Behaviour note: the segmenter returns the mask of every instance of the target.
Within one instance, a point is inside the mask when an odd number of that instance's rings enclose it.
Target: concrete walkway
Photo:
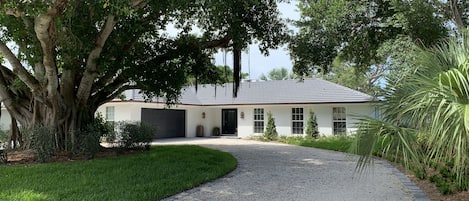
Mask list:
[[[380,161],[376,161],[374,165],[366,175],[358,175],[354,173],[356,158],[342,153],[331,151],[274,143],[269,143],[238,139],[208,138],[182,138],[178,139],[155,140],[154,145],[184,144],[195,144],[228,152],[234,155],[238,161],[238,168],[224,177],[170,197],[165,200],[188,200],[192,201],[201,200],[231,200],[235,201],[260,200],[272,201],[277,200],[296,200],[349,201],[414,200],[428,200],[425,195],[420,196],[414,192],[421,192],[418,188],[414,189],[404,184],[402,178],[395,174],[395,169]]]

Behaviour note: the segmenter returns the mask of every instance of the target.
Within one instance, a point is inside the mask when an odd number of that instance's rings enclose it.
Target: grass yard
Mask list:
[[[139,154],[93,160],[61,163],[22,165],[0,166],[0,200],[36,201],[49,200],[96,200],[103,201],[108,200],[117,201],[158,200],[220,177],[232,171],[238,165],[236,160],[231,154],[196,146],[159,146],[153,148],[148,152]]]
[[[348,152],[353,141],[353,138],[348,136],[344,136],[340,135],[341,136],[324,137],[320,137],[317,139],[298,137],[281,137],[277,140],[280,142],[296,145],[308,147],[312,147],[331,150],[344,152]]]

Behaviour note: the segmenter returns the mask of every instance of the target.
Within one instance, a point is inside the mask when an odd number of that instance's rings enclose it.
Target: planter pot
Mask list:
[[[204,137],[204,127],[202,125],[198,125],[197,127],[196,134],[197,137]]]
[[[214,127],[212,131],[212,136],[220,136],[220,128],[216,127]]]

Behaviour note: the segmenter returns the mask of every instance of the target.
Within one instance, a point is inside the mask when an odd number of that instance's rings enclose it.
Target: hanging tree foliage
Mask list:
[[[115,98],[125,90],[139,88],[149,97],[156,96],[164,96],[169,103],[174,103],[180,94],[180,90],[187,81],[187,77],[191,76],[197,79],[211,79],[207,72],[211,72],[215,68],[211,62],[211,56],[217,48],[227,48],[234,51],[235,55],[254,41],[259,41],[262,52],[267,53],[268,48],[274,48],[283,42],[286,29],[279,16],[276,1],[262,0],[258,1],[250,0],[227,1],[215,0],[203,0],[199,1],[187,0],[170,1],[164,0],[66,0],[0,0],[0,53],[9,65],[0,65],[0,97],[11,115],[24,127],[39,125],[53,127],[58,135],[55,145],[59,148],[65,148],[66,142],[75,143],[75,132],[93,119],[93,114],[99,106]],[[180,31],[172,37],[165,32],[167,27],[173,25]],[[239,82],[240,65],[235,65],[234,82]],[[192,27],[197,27],[201,32],[197,35],[191,34]]]
[[[338,0],[334,1],[324,0],[313,1],[299,0],[298,8],[303,17],[295,23],[299,30],[293,37],[289,47],[294,65],[294,72],[298,75],[307,76],[317,71],[329,73],[333,61],[338,57],[345,62],[352,65],[362,72],[368,72],[372,66],[388,64],[390,59],[394,59],[396,55],[380,54],[381,49],[393,44],[395,40],[399,41],[403,38],[407,38],[411,41],[422,46],[432,46],[447,35],[448,31],[444,24],[451,20],[455,24],[462,19],[460,13],[468,13],[458,9],[468,5],[459,5],[461,1],[408,1],[398,0],[394,1],[384,0]],[[406,49],[400,49],[401,53]]]

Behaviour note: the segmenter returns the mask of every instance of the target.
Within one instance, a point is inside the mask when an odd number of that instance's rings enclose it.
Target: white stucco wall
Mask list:
[[[332,117],[333,107],[346,107],[347,132],[350,133],[354,131],[357,124],[356,115],[361,115],[372,116],[374,113],[374,106],[368,103],[364,104],[303,104],[297,105],[293,104],[283,105],[259,105],[251,106],[247,105],[237,106],[191,106],[185,105],[173,106],[172,109],[186,110],[186,137],[196,137],[196,127],[201,124],[204,128],[204,136],[210,136],[214,127],[222,128],[222,109],[237,109],[238,117],[238,131],[237,135],[240,137],[247,137],[255,135],[260,135],[263,133],[254,133],[254,123],[253,116],[254,108],[264,108],[264,128],[267,124],[267,112],[271,112],[275,120],[277,130],[279,135],[292,136],[292,108],[303,108],[304,119],[303,124],[305,129],[307,120],[309,117],[309,110],[312,109],[316,114],[320,134],[328,136],[333,134],[333,119]],[[106,106],[114,106],[115,117],[115,121],[141,121],[141,108],[165,108],[165,104],[135,102],[109,102],[97,109],[105,117]],[[244,113],[244,118],[241,118],[241,113]],[[202,117],[204,112],[205,118]]]
[[[221,129],[221,108],[199,107],[201,108],[199,112],[201,115],[204,111],[205,113],[205,119],[201,119],[200,122],[201,120],[200,126],[201,124],[204,128],[204,132],[205,136],[210,136],[212,135],[212,131],[214,127],[217,127]]]
[[[347,129],[349,133],[354,133],[352,132],[356,131],[357,123],[359,123],[359,118],[365,116],[375,117],[375,106],[371,104],[360,104],[362,105],[347,106]]]
[[[142,106],[141,103],[131,102],[110,102],[103,105],[98,108],[97,113],[100,113],[105,119],[106,115],[106,107],[114,107],[114,120],[115,122],[124,121],[140,121],[141,117],[141,110]]]
[[[186,112],[186,137],[195,137],[196,135],[196,130],[198,125],[203,125],[202,112],[202,108],[198,107],[190,106],[181,106],[177,108],[180,109],[184,109]],[[207,135],[207,130],[204,125],[204,134]]]
[[[0,129],[6,131],[6,130],[10,130],[11,126],[11,117],[7,110],[5,109],[7,108],[1,108],[0,125]]]
[[[254,107],[248,106],[239,106],[238,109],[238,136],[243,137],[255,135],[254,130],[254,124],[253,113]],[[244,118],[241,118],[241,113],[244,113]],[[266,116],[266,115],[267,114],[263,115]],[[265,123],[266,125],[266,120]]]
[[[297,134],[292,134],[292,108],[303,108],[304,120],[303,119],[304,128],[305,130],[307,121],[309,117],[309,112],[310,108],[316,115],[320,134],[328,136],[333,135],[333,116],[332,118],[333,107],[345,107],[346,109],[347,132],[350,133],[356,130],[356,124],[357,122],[356,115],[372,116],[374,113],[374,106],[370,104],[328,104],[306,105],[268,105],[246,106],[238,106],[238,136],[245,137],[256,135],[260,135],[263,133],[254,133],[254,121],[253,116],[254,108],[264,108],[264,126],[267,126],[267,112],[271,112],[275,120],[277,131],[280,135],[289,136],[293,136]],[[244,119],[241,119],[241,112],[244,112]]]

